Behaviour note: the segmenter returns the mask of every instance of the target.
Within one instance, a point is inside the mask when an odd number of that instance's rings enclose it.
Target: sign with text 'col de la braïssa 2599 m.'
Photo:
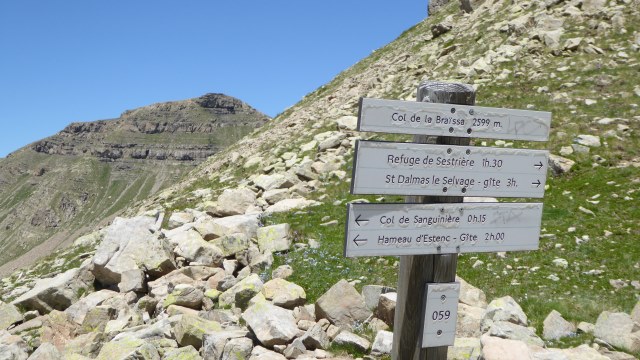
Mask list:
[[[344,253],[345,257],[418,255],[460,253],[534,250],[538,248],[542,210],[542,203],[464,203],[446,204],[348,204]]]
[[[551,112],[496,108],[462,105],[381,99],[361,98],[360,103],[358,126],[358,131],[427,135],[521,140],[538,141],[544,141],[548,140],[551,118]]]
[[[355,194],[383,194],[406,195],[510,197],[523,197],[540,198],[544,196],[544,192],[548,162],[548,151],[481,147],[364,141],[357,141],[356,146],[351,192]]]

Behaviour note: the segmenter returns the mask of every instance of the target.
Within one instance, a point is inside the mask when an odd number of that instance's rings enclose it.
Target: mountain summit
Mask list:
[[[171,184],[204,159],[216,153],[268,121],[269,117],[238,99],[222,94],[209,93],[197,98],[154,104],[126,111],[117,119],[72,123],[56,134],[15,151],[0,162],[0,266],[26,253],[35,247],[38,254],[48,253],[73,236],[78,229],[89,228],[111,217],[131,202],[144,199]],[[25,264],[19,260],[15,264]]]

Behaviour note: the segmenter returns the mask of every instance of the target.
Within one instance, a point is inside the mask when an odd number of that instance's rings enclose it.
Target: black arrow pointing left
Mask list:
[[[358,226],[362,226],[361,222],[367,223],[370,220],[366,219],[361,219],[361,215],[359,214],[355,220],[355,221]]]
[[[357,247],[358,246],[365,245],[367,243],[368,239],[359,239],[359,233],[353,240]]]

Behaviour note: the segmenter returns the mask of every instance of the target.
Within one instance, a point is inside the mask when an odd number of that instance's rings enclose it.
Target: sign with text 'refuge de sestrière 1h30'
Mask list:
[[[357,141],[351,192],[355,194],[375,194],[457,196],[522,197],[541,198],[544,194],[549,151],[481,147],[364,141]]]
[[[470,137],[538,141],[547,141],[549,132],[552,113],[539,111],[508,109],[463,105],[380,99],[362,98],[360,104],[358,123],[358,131],[464,137]]]

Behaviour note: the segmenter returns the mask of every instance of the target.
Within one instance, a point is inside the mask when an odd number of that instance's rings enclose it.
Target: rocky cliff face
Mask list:
[[[265,123],[270,118],[237,99],[221,94],[207,94],[195,99],[155,104],[125,112],[117,119],[71,124],[57,134],[32,144],[11,154],[0,163],[0,266],[35,248],[37,253],[46,253],[71,237],[80,229],[93,226],[116,213],[134,201],[143,199],[174,182],[183,174],[199,163]]]

